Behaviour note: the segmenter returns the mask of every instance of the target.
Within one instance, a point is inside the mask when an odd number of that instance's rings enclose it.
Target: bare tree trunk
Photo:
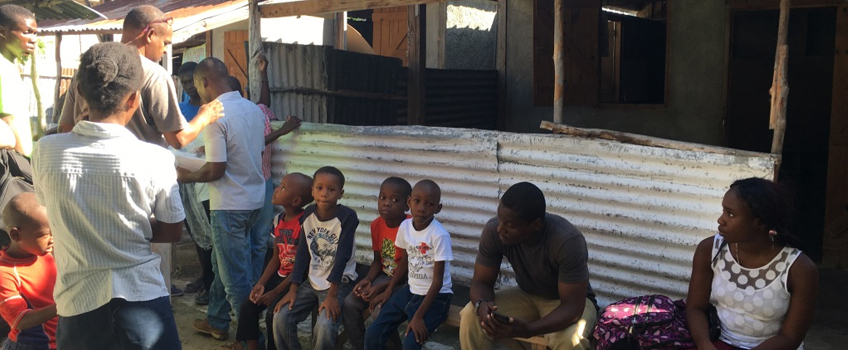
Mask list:
[[[38,48],[30,57],[31,65],[31,73],[30,71],[32,85],[34,94],[36,100],[37,112],[38,127],[35,134],[35,140],[45,135],[46,127],[45,113],[43,107],[40,90],[38,85],[39,77],[37,67]]]

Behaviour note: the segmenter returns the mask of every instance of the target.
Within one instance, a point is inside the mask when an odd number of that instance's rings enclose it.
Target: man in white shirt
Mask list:
[[[212,264],[215,275],[210,292],[210,301],[206,319],[195,320],[193,327],[220,340],[227,339],[230,320],[229,311],[239,312],[241,303],[248,298],[253,283],[251,279],[252,273],[249,231],[259,217],[260,210],[264,203],[265,180],[262,170],[262,153],[264,149],[264,115],[258,106],[231,89],[227,79],[229,75],[226,67],[221,60],[210,56],[199,63],[194,74],[194,83],[203,103],[216,99],[224,105],[224,117],[206,127],[204,137],[207,163],[195,173],[181,168],[177,168],[179,181],[184,183],[209,182],[213,251]]]
[[[181,347],[169,301],[169,292],[159,268],[160,257],[151,251],[150,242],[170,243],[178,241],[182,233],[184,214],[178,191],[173,155],[163,148],[138,140],[126,127],[141,102],[139,90],[143,82],[141,59],[131,47],[118,43],[102,43],[94,46],[81,57],[79,91],[89,105],[89,120],[78,123],[70,133],[47,136],[39,141],[33,152],[33,170],[38,200],[46,206],[50,225],[54,236],[54,249],[59,273],[54,290],[58,313],[57,348],[66,349],[177,349]]]

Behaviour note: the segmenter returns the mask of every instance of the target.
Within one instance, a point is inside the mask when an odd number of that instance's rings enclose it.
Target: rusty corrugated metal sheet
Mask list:
[[[323,47],[312,45],[291,45],[275,43],[265,43],[265,53],[269,62],[268,68],[269,86],[271,90],[271,107],[275,115],[282,119],[290,115],[297,116],[306,122],[323,123],[327,122],[328,115],[327,96],[318,94],[299,92],[295,89],[309,89],[319,91],[328,90],[328,78],[324,62],[325,52]]]
[[[277,141],[273,158],[275,180],[287,172],[297,171],[309,174],[322,165],[333,165],[342,170],[348,179],[342,203],[359,212],[361,224],[357,232],[357,258],[361,263],[370,260],[369,222],[376,217],[376,196],[380,182],[388,176],[401,176],[413,183],[424,178],[434,179],[442,188],[444,209],[437,217],[452,234],[455,261],[450,265],[455,282],[467,285],[471,278],[479,235],[483,225],[495,213],[499,196],[511,185],[520,181],[532,181],[546,193],[549,211],[566,217],[582,230],[589,244],[591,281],[602,304],[628,296],[659,292],[678,298],[685,294],[694,247],[698,241],[714,234],[722,196],[732,180],[752,176],[771,178],[775,162],[771,154],[736,156],[629,145],[611,141],[583,139],[562,135],[516,134],[483,130],[422,127],[356,127],[333,125],[304,124],[300,132]],[[509,266],[503,265],[500,285],[515,284]]]
[[[198,33],[248,18],[247,5],[247,0],[123,0],[104,3],[93,8],[104,15],[107,19],[94,20],[78,19],[54,20],[39,22],[40,34],[90,32],[94,31],[113,32],[120,31],[122,27],[124,18],[133,7],[144,5],[151,5],[160,9],[169,17],[174,17],[174,34],[173,43],[181,42]]]

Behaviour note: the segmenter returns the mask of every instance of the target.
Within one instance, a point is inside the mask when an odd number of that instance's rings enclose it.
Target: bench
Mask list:
[[[544,350],[548,349],[547,342],[545,338],[541,336],[535,336],[530,338],[513,338],[513,340],[524,343],[530,344],[532,350]],[[458,328],[459,328],[460,324],[460,312],[463,308],[463,306],[451,305],[449,312],[448,317],[444,323],[445,324]]]

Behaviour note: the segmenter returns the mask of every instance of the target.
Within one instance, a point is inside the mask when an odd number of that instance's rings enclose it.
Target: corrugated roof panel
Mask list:
[[[371,260],[369,223],[376,217],[376,197],[380,182],[388,176],[402,176],[412,183],[428,177],[442,186],[443,211],[436,216],[451,233],[455,260],[451,264],[453,279],[466,286],[471,280],[480,232],[485,222],[496,213],[498,197],[511,185],[520,181],[532,181],[545,192],[550,212],[564,216],[584,232],[589,247],[591,280],[602,304],[629,296],[651,293],[682,297],[686,290],[694,247],[702,239],[714,234],[722,196],[733,180],[753,176],[771,178],[775,160],[771,155],[737,156],[664,149],[558,135],[516,134],[481,130],[420,127],[361,127],[313,124],[305,124],[296,135],[284,137],[275,144],[274,175],[278,182],[285,172],[297,171],[309,174],[321,166],[334,165],[348,177],[342,202],[359,212],[361,224],[357,231],[357,260],[366,263]],[[504,262],[500,285],[511,285],[515,283],[510,267]]]

